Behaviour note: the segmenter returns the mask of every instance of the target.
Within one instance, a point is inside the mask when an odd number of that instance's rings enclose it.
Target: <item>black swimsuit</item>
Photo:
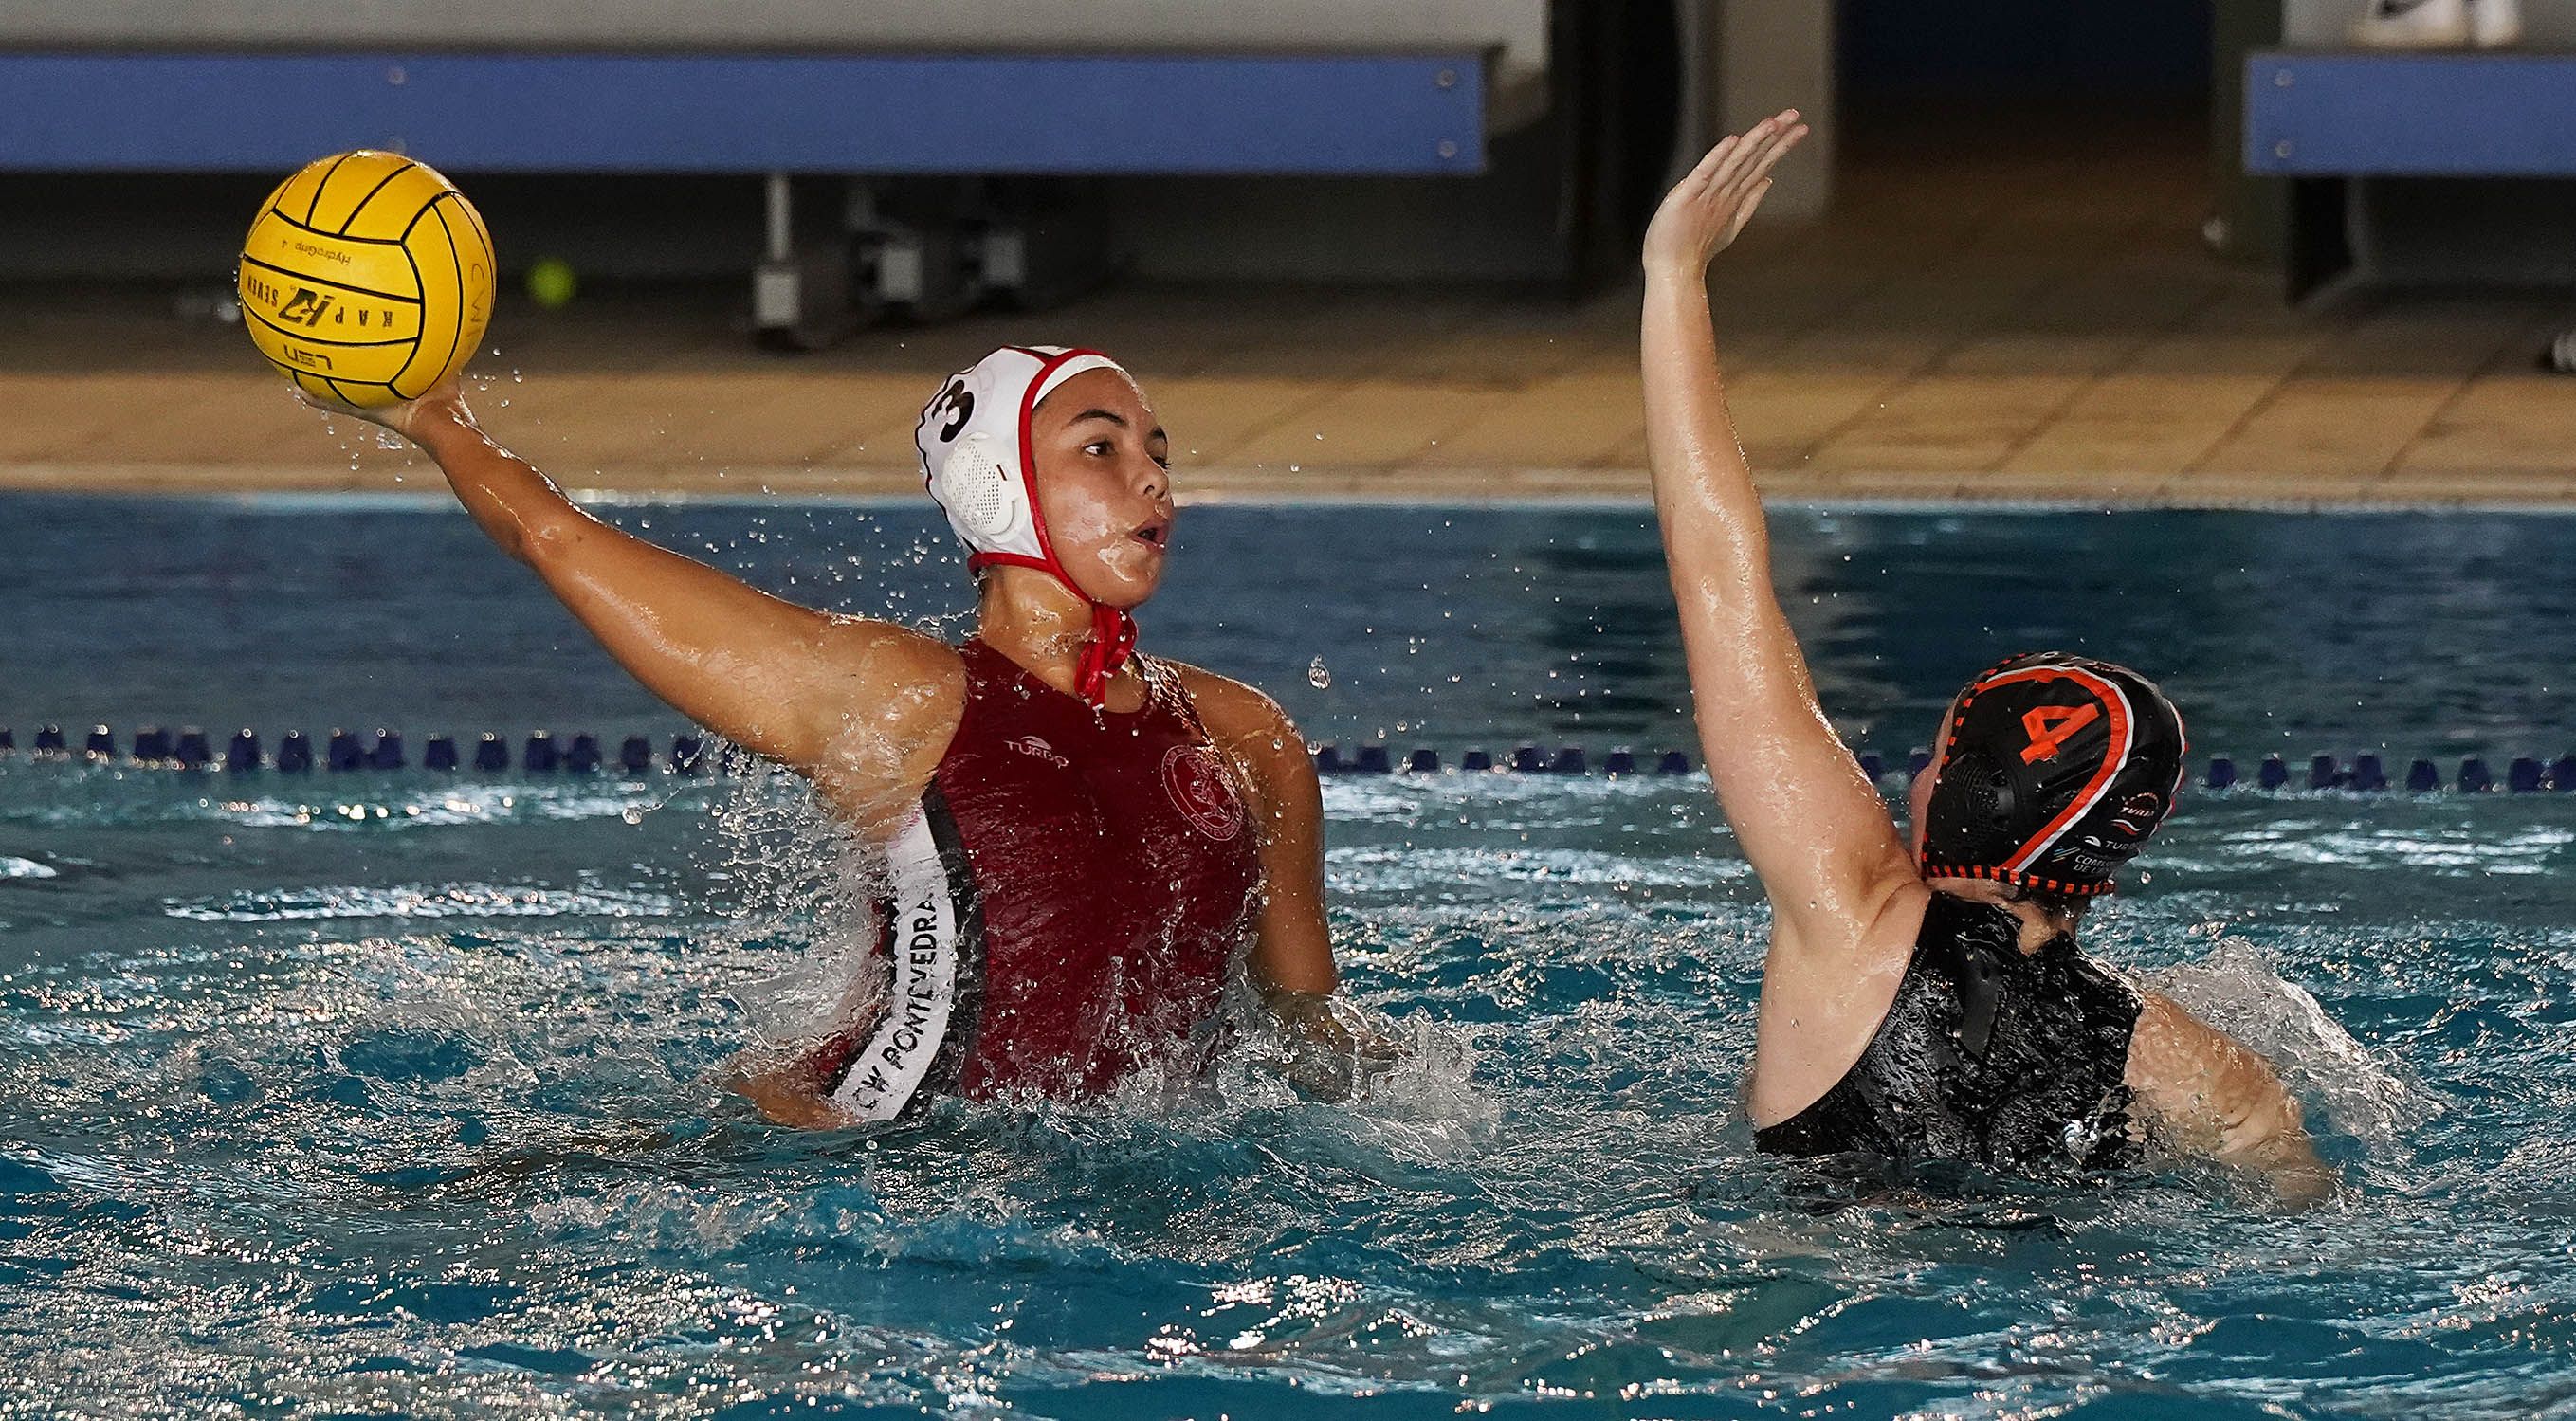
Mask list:
[[[1826,1094],[1790,1120],[1756,1131],[1757,1149],[1802,1157],[1861,1152],[1899,1160],[1950,1159],[2015,1169],[2116,1168],[2134,1158],[2123,1073],[2141,1001],[2131,987],[2080,952],[2065,934],[2028,953],[2019,949],[2020,920],[2002,907],[1934,892],[1908,970],[1876,1034],[1857,1062]]]

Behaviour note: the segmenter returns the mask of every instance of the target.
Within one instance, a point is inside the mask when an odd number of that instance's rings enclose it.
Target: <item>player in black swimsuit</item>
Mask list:
[[[2288,1196],[2311,1197],[2328,1187],[2293,1103],[2263,1058],[2086,956],[2073,941],[2083,910],[2169,813],[2182,770],[2182,719],[2152,683],[2125,668],[2056,653],[2016,657],[1969,684],[1943,719],[1939,755],[1913,786],[1910,846],[1818,707],[1803,656],[1773,593],[1763,512],[1725,406],[1704,269],[1739,233],[1770,185],[1769,170],[1806,132],[1790,111],[1720,144],[1664,201],[1646,237],[1642,344],[1650,461],[1705,755],[1723,808],[1774,909],[1747,1101],[1760,1148],[1785,1154],[1957,1159],[2017,1170],[2085,1170],[2126,1163],[2149,1141],[2262,1169]]]
[[[2125,668],[2062,654],[2013,657],[1963,690],[1946,719],[1941,755],[1923,772],[1918,859],[1925,879],[1995,883],[2040,910],[2052,933],[2035,948],[2022,947],[2023,921],[2006,906],[1936,890],[1927,902],[1906,971],[1873,1039],[1850,1070],[1806,1110],[1756,1133],[1760,1148],[1799,1156],[1856,1151],[1894,1157],[1946,1157],[2022,1167],[2114,1165],[2136,1155],[2126,1063],[2143,1004],[2139,992],[2077,949],[2070,930],[2082,902],[2111,889],[2110,872],[2135,854],[2174,804],[2185,746],[2181,716],[2155,685]]]

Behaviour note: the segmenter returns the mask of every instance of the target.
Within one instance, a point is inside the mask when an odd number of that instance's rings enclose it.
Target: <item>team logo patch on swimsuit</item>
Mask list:
[[[1003,741],[1007,747],[1024,754],[1042,759],[1060,768],[1068,768],[1070,762],[1041,737],[1031,735]]]
[[[1219,755],[1211,746],[1174,746],[1164,758],[1162,769],[1164,784],[1173,803],[1190,823],[1209,838],[1222,842],[1234,839],[1242,830],[1247,816],[1225,775]]]

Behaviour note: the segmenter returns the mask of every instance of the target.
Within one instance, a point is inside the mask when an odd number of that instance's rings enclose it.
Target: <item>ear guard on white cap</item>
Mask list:
[[[1014,549],[1023,544],[1035,548],[1027,501],[1013,473],[997,458],[992,434],[978,430],[958,440],[930,479],[930,490],[963,540],[975,549]]]

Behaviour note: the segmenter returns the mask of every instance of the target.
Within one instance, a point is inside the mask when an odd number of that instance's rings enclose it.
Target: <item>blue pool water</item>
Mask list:
[[[1351,1106],[1306,1102],[1248,1059],[1087,1112],[946,1108],[899,1130],[813,1135],[762,1126],[716,1083],[733,1052],[800,1017],[834,979],[833,864],[791,785],[602,777],[220,776],[0,761],[0,1415],[782,1416],[868,1408],[935,1416],[2427,1416],[2576,1415],[2576,796],[2204,795],[2188,799],[2138,887],[2099,916],[2093,942],[2279,1058],[2350,1188],[2332,1205],[2287,1217],[2227,1176],[2177,1165],[2087,1191],[1947,1175],[1854,1195],[1752,1154],[1732,1093],[1747,1054],[1764,911],[1700,781],[1470,777],[1340,780],[1328,787],[1334,925],[1354,996],[1413,1046],[1411,1060]],[[2562,644],[2576,592],[2555,519],[1788,513],[1777,530],[1784,582],[1829,702],[1857,738],[1901,754],[1963,677],[2018,646],[2069,644],[2160,672],[2206,752],[2557,755],[2572,734]],[[529,579],[438,506],[136,502],[0,498],[0,726],[89,722],[474,730],[677,728],[594,652]],[[1687,744],[1680,668],[1651,531],[1639,510],[1193,509],[1146,644],[1264,684],[1319,738]],[[954,559],[916,510],[634,505],[615,515],[796,597],[932,621],[960,610]]]

